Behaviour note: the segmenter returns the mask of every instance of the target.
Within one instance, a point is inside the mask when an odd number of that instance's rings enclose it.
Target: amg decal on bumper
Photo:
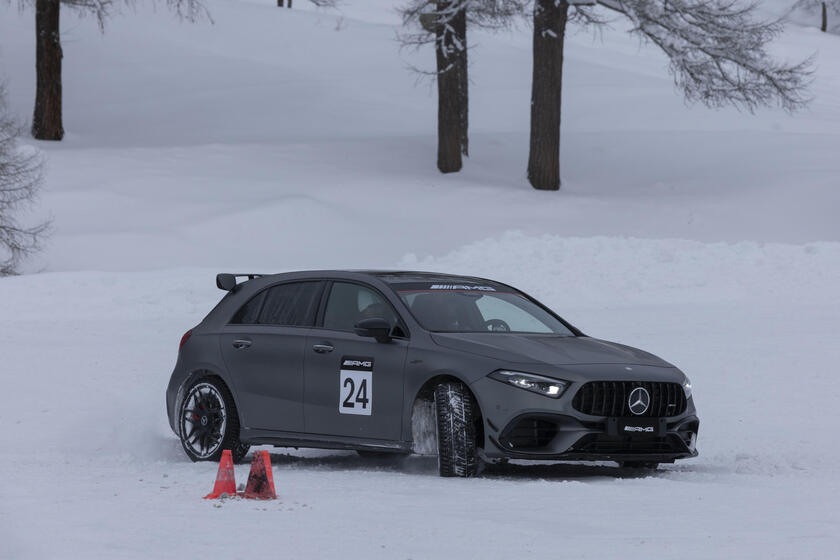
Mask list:
[[[652,426],[624,426],[624,432],[643,433],[654,433],[656,429]]]

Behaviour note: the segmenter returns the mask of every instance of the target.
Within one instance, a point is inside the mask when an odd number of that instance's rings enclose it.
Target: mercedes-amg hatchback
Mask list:
[[[437,453],[442,476],[470,476],[479,472],[482,462],[507,459],[616,461],[625,466],[647,467],[697,455],[696,440],[699,425],[688,379],[678,368],[649,353],[634,348],[589,337],[526,294],[510,286],[485,279],[416,272],[314,271],[267,275],[217,275],[217,286],[228,292],[203,321],[183,336],[176,365],[165,396],[169,421],[191,460],[217,460],[225,448],[240,460],[251,445],[350,449],[365,453]]]

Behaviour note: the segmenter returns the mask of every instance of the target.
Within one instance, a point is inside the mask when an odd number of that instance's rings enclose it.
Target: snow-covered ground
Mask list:
[[[584,32],[570,37],[564,102],[563,189],[558,193],[535,193],[525,182],[531,42],[526,27],[499,35],[472,33],[471,156],[461,174],[442,176],[435,171],[434,96],[405,66],[432,64],[431,52],[400,53],[394,40],[396,19],[387,0],[348,1],[338,14],[308,9],[278,10],[272,1],[208,1],[216,25],[179,23],[163,10],[140,7],[110,21],[103,36],[92,20],[76,20],[67,9],[63,15],[67,140],[41,146],[50,162],[39,214],[54,217],[55,235],[24,277],[0,279],[0,558],[141,558],[276,555],[304,558],[568,557],[573,558],[829,558],[840,544],[840,451],[837,447],[840,285],[840,38],[793,26],[778,42],[779,54],[794,59],[818,52],[813,105],[799,116],[766,109],[756,116],[685,106],[673,88],[661,54],[626,37],[619,22],[599,40]],[[216,465],[189,463],[165,420],[163,394],[181,334],[203,316],[220,296],[212,275],[226,269],[265,271],[342,266],[432,269],[485,275],[512,283],[539,297],[589,334],[643,347],[677,364],[691,377],[701,418],[700,457],[665,467],[657,475],[620,475],[613,466],[514,465],[492,468],[478,480],[439,480],[433,459],[414,457],[399,466],[337,452],[272,450],[279,501],[207,503]],[[34,91],[33,13],[0,5],[0,66],[14,110],[29,115]]]

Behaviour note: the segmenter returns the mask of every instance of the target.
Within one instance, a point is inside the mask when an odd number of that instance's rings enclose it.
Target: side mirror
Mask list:
[[[375,338],[378,343],[388,343],[391,339],[390,333],[392,328],[389,322],[382,318],[369,318],[361,321],[355,325],[354,330],[357,335],[365,337]]]

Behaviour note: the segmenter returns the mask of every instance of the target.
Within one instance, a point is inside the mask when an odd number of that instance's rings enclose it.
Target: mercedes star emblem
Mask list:
[[[642,415],[648,410],[650,403],[650,396],[647,390],[642,387],[637,387],[631,391],[628,401],[630,412],[635,415]]]

